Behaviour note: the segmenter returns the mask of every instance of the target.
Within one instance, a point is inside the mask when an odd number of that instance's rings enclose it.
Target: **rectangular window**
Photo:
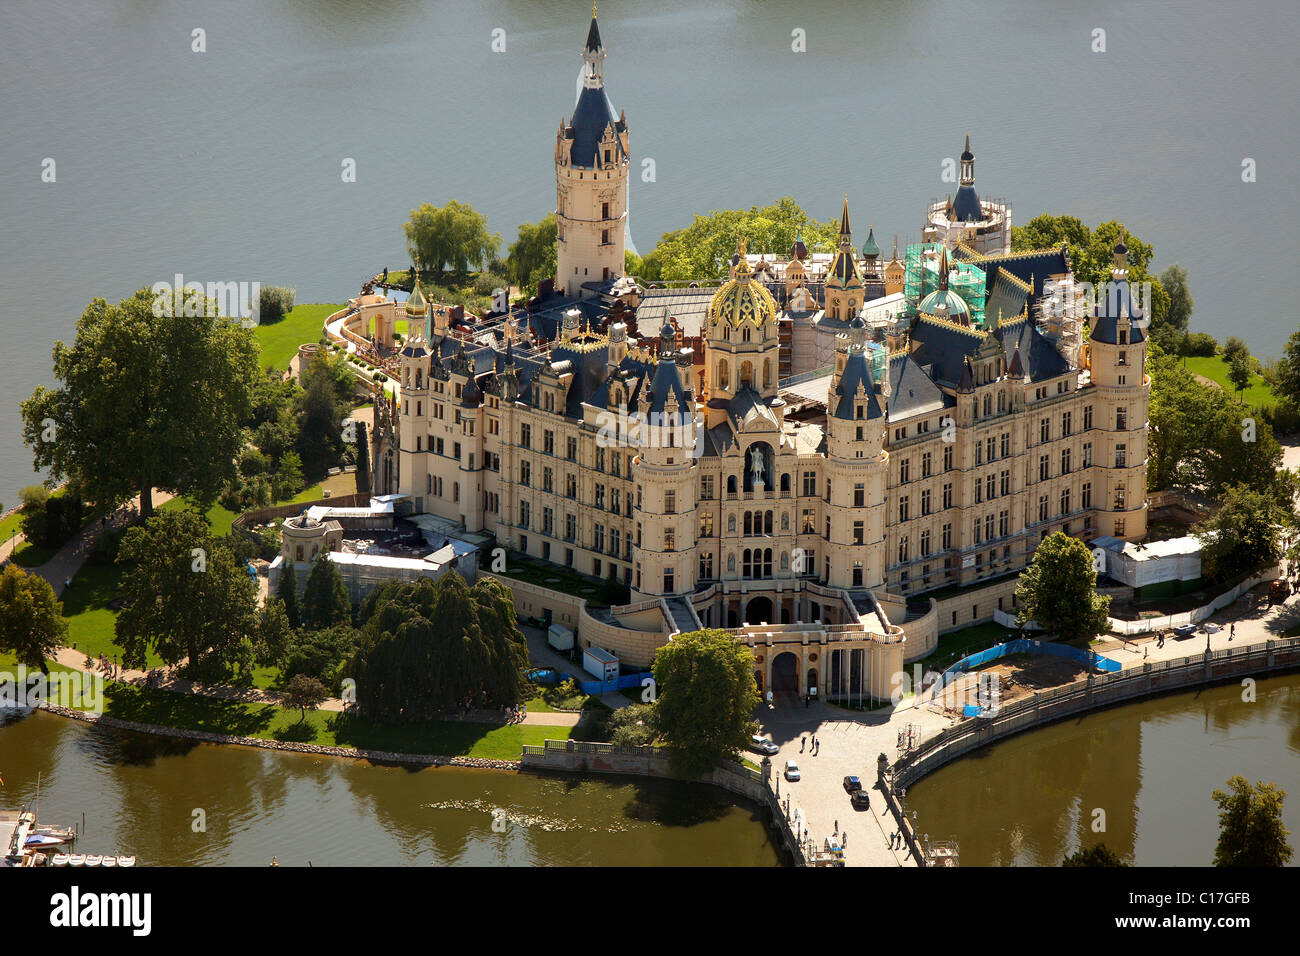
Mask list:
[[[1090,430],[1093,426],[1093,410],[1091,405],[1084,406],[1083,425],[1084,430]]]
[[[853,543],[856,545],[862,545],[864,542],[864,522],[860,521],[853,522]]]
[[[1081,490],[1081,501],[1080,499],[1081,508],[1086,509],[1092,507],[1092,494],[1091,483],[1083,483]]]
[[[909,497],[905,495],[900,497],[899,502],[899,521],[905,521],[909,519]]]

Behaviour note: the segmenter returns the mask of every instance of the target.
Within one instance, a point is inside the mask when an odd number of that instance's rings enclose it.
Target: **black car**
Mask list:
[[[845,790],[850,793],[862,790],[862,785],[860,779],[856,776],[845,776],[843,779],[843,785]]]
[[[867,791],[860,789],[851,792],[851,805],[856,809],[869,809],[869,795]]]

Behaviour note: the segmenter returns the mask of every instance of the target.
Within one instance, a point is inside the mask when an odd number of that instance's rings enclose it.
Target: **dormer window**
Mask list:
[[[1118,335],[1118,345],[1124,345],[1128,344],[1128,335],[1127,330],[1119,330]]]

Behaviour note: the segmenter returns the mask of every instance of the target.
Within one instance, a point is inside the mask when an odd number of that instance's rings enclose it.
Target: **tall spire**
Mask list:
[[[593,5],[592,17],[582,56],[585,64],[583,83],[584,87],[599,87],[603,85],[603,61],[606,56],[597,23],[595,3]]]
[[[946,291],[949,289],[949,261],[946,245],[942,250],[938,267],[939,289]]]
[[[844,197],[842,211],[840,230],[840,240],[842,244],[849,242],[851,235],[847,194]]]

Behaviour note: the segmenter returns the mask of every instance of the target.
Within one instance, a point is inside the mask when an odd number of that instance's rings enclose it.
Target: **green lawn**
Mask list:
[[[321,338],[324,322],[327,317],[345,307],[338,304],[299,304],[281,320],[273,324],[258,326],[253,330],[261,348],[261,366],[287,369],[300,344],[318,342]]]
[[[108,605],[119,595],[119,585],[122,569],[116,565],[87,563],[73,579],[72,586],[63,596],[63,611],[68,623],[67,645],[75,647],[77,651],[95,657],[100,655],[119,656],[122,650],[114,643],[116,617],[119,613]],[[162,660],[150,651],[146,659],[148,668],[162,666]]]
[[[1194,373],[1211,379],[1231,394],[1236,395],[1236,390],[1229,380],[1227,363],[1221,356],[1213,357],[1188,357],[1184,359],[1186,367]],[[1248,387],[1240,395],[1241,400],[1247,405],[1258,408],[1268,406],[1276,402],[1276,397],[1269,386],[1260,375],[1254,374]]]
[[[14,563],[19,566],[30,569],[37,568],[46,563],[57,553],[57,549],[41,547],[24,540],[15,549],[11,556]]]
[[[15,511],[0,521],[0,544],[8,540],[14,533],[21,533],[21,520],[22,516],[21,511]]]

